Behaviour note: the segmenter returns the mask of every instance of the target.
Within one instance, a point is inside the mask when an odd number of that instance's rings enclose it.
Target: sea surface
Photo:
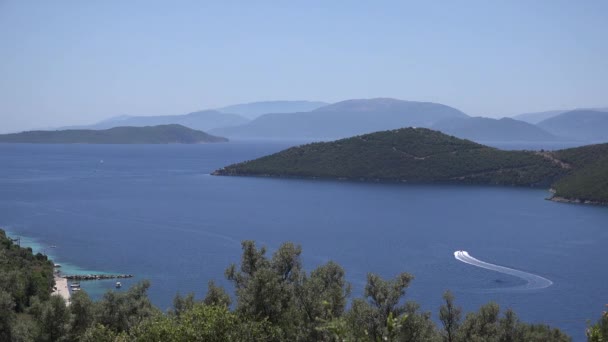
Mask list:
[[[162,309],[170,308],[175,293],[194,292],[201,299],[210,279],[230,288],[224,277],[225,268],[240,261],[240,241],[249,239],[268,247],[270,254],[283,242],[292,241],[302,245],[304,266],[309,270],[330,260],[336,261],[345,268],[355,296],[361,296],[368,271],[390,278],[405,270],[416,276],[405,298],[417,302],[436,319],[443,292],[450,288],[465,311],[475,310],[484,303],[495,301],[504,308],[511,307],[525,321],[551,324],[564,330],[578,341],[584,340],[585,321],[598,319],[608,300],[607,248],[608,244],[608,208],[550,202],[544,199],[550,194],[545,190],[516,188],[390,184],[331,181],[209,176],[212,171],[228,164],[274,153],[295,143],[252,141],[202,145],[52,145],[0,144],[0,226],[27,246],[49,255],[61,265],[64,273],[124,273],[136,275],[133,279],[123,281],[123,289],[142,279],[151,280],[150,298]],[[113,286],[115,281],[82,282],[84,288],[96,299]]]

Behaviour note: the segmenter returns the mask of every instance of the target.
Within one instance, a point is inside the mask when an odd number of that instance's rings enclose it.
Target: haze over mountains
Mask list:
[[[255,102],[243,104],[238,104],[219,108],[216,110],[225,113],[231,113],[240,115],[249,119],[254,119],[264,114],[278,113],[282,113],[305,112],[314,110],[320,107],[328,105],[329,103],[317,101],[264,101],[260,102]]]
[[[431,126],[434,129],[455,136],[475,141],[555,141],[561,139],[556,136],[532,124],[510,118],[495,119],[480,117],[473,117],[469,118],[459,118],[443,120]]]
[[[466,114],[454,108],[445,105],[427,102],[406,101],[386,98],[378,98],[374,99],[362,99],[348,100],[325,106],[309,112],[270,114],[264,115],[244,125],[215,129],[212,133],[237,138],[265,138],[282,139],[286,138],[307,139],[329,139],[340,138],[377,131],[412,126],[418,126],[427,127],[441,120],[449,118],[467,118]]]
[[[518,120],[527,122],[533,124],[537,124],[544,120],[554,117],[563,113],[585,109],[583,108],[577,108],[579,109],[559,110],[553,110],[538,112],[525,113],[513,116],[512,118]],[[597,111],[608,112],[608,108],[586,108],[586,110],[592,110]]]
[[[569,139],[596,142],[603,142],[608,141],[608,112],[592,110],[576,110],[564,113],[539,122],[538,126],[555,135],[561,136]]]
[[[608,142],[608,128],[606,108],[595,110],[558,110],[518,115],[512,118],[497,119],[482,117],[471,117],[455,108],[440,103],[409,101],[387,98],[353,99],[330,104],[317,101],[267,101],[233,105],[211,110],[204,110],[182,115],[144,116],[118,116],[92,125],[67,127],[71,129],[105,129],[122,126],[133,126],[137,127],[172,124],[176,124],[234,139],[280,139],[303,140],[329,140],[380,131],[408,127],[421,127],[435,129],[458,137],[480,142],[562,142],[566,141],[589,142]]]
[[[551,110],[549,111],[535,112],[519,114],[512,117],[513,119],[533,124],[536,124],[546,119],[550,118],[568,111],[569,110]]]
[[[126,126],[139,127],[172,124],[179,124],[193,129],[205,131],[221,127],[226,127],[240,125],[247,123],[250,119],[255,118],[263,114],[280,112],[285,113],[308,111],[327,105],[328,103],[316,101],[262,101],[228,106],[216,109],[203,110],[181,115],[135,116],[127,115],[123,115],[110,118],[91,125],[83,125],[62,127],[59,129],[106,129],[115,127]]]
[[[121,116],[108,119],[92,125],[63,127],[63,129],[107,129],[115,127],[127,126],[138,127],[175,124],[182,125],[196,130],[207,131],[215,128],[243,124],[249,120],[237,114],[230,114],[212,110],[204,110],[181,115],[145,116]]]

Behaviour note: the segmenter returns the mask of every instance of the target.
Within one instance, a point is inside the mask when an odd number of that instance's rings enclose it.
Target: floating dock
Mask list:
[[[61,276],[64,278],[68,280],[77,280],[81,281],[88,280],[98,280],[117,279],[132,278],[133,276],[134,275],[126,274],[85,274],[87,275],[81,274],[83,275],[67,275]]]

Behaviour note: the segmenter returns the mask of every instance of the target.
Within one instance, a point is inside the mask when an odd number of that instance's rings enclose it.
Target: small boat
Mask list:
[[[75,287],[71,289],[73,292],[81,291],[81,288],[79,287]]]
[[[70,284],[70,287],[75,288],[79,288],[80,286],[80,284],[78,283],[74,283]]]
[[[117,288],[121,288],[122,286],[121,282],[116,282],[115,287]]]
[[[56,263],[52,266],[54,266],[54,268],[60,268],[61,266],[61,264]]]

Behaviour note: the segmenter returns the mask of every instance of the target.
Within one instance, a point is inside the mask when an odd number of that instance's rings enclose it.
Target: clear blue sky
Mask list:
[[[608,106],[608,1],[379,1],[174,1],[54,1],[0,0],[0,132],[92,122],[120,114],[141,115],[175,114],[243,102],[280,99],[302,99],[334,102],[351,98],[390,97],[408,100],[440,102],[460,109],[469,114],[496,117],[532,111],[578,107]]]

